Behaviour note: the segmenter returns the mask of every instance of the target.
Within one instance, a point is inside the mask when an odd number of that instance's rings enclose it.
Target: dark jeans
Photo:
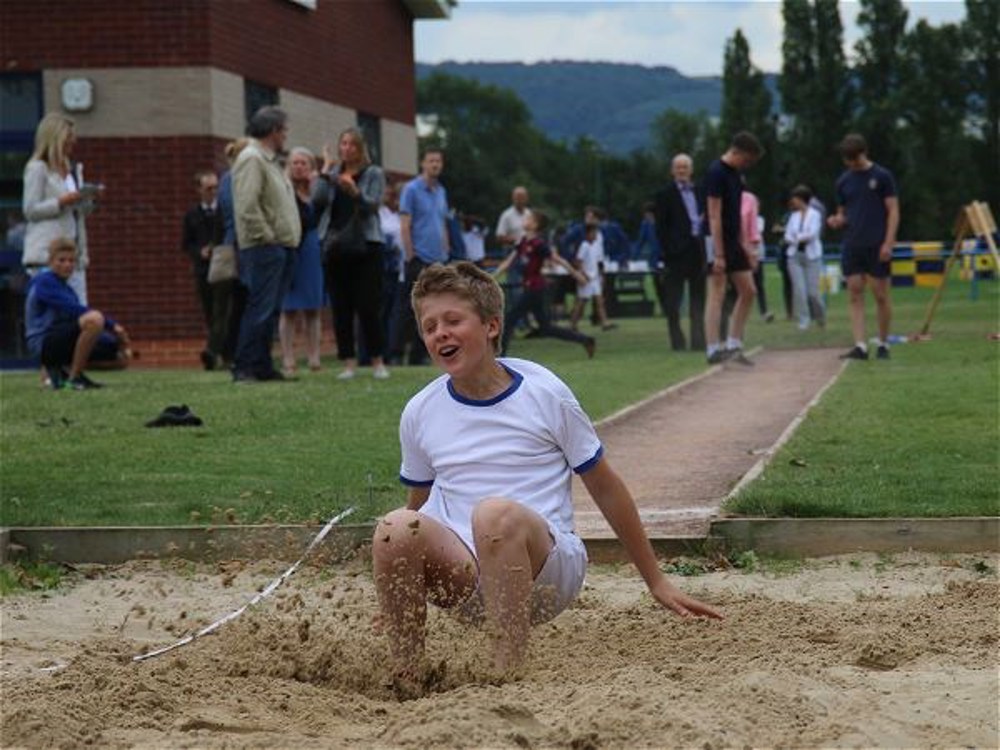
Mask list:
[[[366,354],[370,357],[381,357],[383,353],[383,333],[380,315],[382,300],[382,243],[369,243],[369,254],[353,257],[332,258],[327,265],[327,283],[332,296],[333,319],[337,342],[339,360],[355,359],[357,355],[355,343],[354,322],[357,315],[365,342]]]
[[[247,299],[241,322],[233,369],[236,376],[268,377],[275,372],[271,351],[283,298],[290,287],[294,262],[294,250],[283,246],[267,245],[239,249],[240,278],[247,290]]]
[[[680,310],[686,283],[688,287],[688,307],[690,322],[690,349],[699,351],[705,348],[705,330],[704,321],[707,269],[705,263],[698,259],[667,264],[659,277],[660,299],[668,325],[671,345],[674,350],[685,350],[687,345],[680,321]]]
[[[590,337],[570,329],[557,326],[551,324],[545,289],[533,290],[522,289],[521,293],[514,305],[508,309],[505,318],[501,349],[505,355],[514,327],[519,319],[529,312],[533,315],[538,325],[538,337],[550,337],[586,345],[594,340]]]
[[[402,286],[397,314],[398,327],[391,348],[393,360],[402,363],[408,346],[409,352],[406,361],[412,365],[421,365],[429,362],[429,355],[423,342],[410,300],[412,289],[415,282],[420,273],[428,264],[416,257],[406,263],[405,272],[405,279]]]
[[[788,261],[786,253],[786,245],[779,245],[779,253],[777,263],[782,279],[782,287],[784,307],[787,319],[791,319],[793,315],[793,290],[791,277],[788,271]]]
[[[235,290],[239,282],[234,279],[215,283],[210,285],[212,300],[212,311],[209,326],[208,350],[214,354],[222,356],[227,359],[232,359],[232,349],[226,346],[231,337],[231,329],[240,322],[238,318],[234,319],[234,310],[236,302]]]

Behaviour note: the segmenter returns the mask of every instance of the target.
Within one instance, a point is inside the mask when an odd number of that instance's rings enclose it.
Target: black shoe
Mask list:
[[[96,382],[90,379],[85,373],[81,373],[78,377],[78,379],[85,383],[87,388],[94,389],[99,389],[105,387],[104,384]]]
[[[205,370],[210,371],[215,370],[217,366],[217,357],[213,352],[208,349],[204,349],[200,354],[200,359]]]
[[[868,360],[869,356],[867,350],[863,349],[859,346],[855,346],[849,351],[838,358],[848,360],[850,359],[857,360]]]
[[[73,390],[81,391],[86,390],[90,390],[103,388],[103,385],[93,381],[83,374],[81,374],[66,381],[63,387]]]
[[[257,380],[263,382],[297,382],[300,378],[293,376],[287,376],[277,370],[274,370],[270,372],[256,377]]]
[[[729,357],[729,353],[727,350],[719,349],[707,357],[708,364],[715,365],[724,363]]]
[[[727,361],[731,361],[749,367],[755,366],[755,363],[744,354],[742,349],[734,349],[727,352]]]
[[[189,409],[185,404],[180,406],[168,406],[155,418],[145,423],[145,427],[186,426],[202,426],[203,421],[192,412]]]
[[[881,360],[890,360],[890,352],[888,346],[883,344],[878,346],[876,355],[876,359]]]
[[[247,384],[259,382],[259,378],[250,373],[239,371],[233,371],[232,376],[232,380],[234,384]]]
[[[68,373],[60,367],[49,366],[45,368],[46,370],[48,385],[54,390],[59,390],[65,387],[68,377]]]

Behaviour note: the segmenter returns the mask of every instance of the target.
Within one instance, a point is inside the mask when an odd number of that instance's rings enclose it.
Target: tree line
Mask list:
[[[568,142],[551,140],[533,124],[529,109],[512,90],[438,73],[423,79],[417,85],[418,112],[436,116],[436,128],[420,141],[446,147],[447,161],[444,178],[453,207],[492,223],[509,202],[511,188],[518,183],[529,188],[533,202],[564,222],[581,217],[584,205],[601,205],[634,236],[645,203],[669,177],[670,158],[681,150],[693,155],[698,173],[723,152],[732,134],[745,129],[756,133],[768,153],[747,176],[749,189],[758,194],[768,223],[782,216],[789,189],[800,183],[810,186],[823,201],[833,206],[833,183],[842,168],[836,146],[846,132],[858,131],[867,137],[872,158],[897,174],[903,216],[899,237],[912,240],[948,239],[959,208],[972,200],[985,200],[1000,210],[1000,0],[966,0],[964,21],[934,26],[921,19],[908,30],[908,11],[900,0],[860,0],[858,22],[862,33],[848,61],[838,0],[783,0],[782,68],[778,80],[782,111],[777,113],[763,73],[753,63],[749,44],[739,28],[727,41],[723,53],[723,93],[720,117],[667,109],[653,120],[649,146],[624,156],[606,153],[596,141],[583,137]]]

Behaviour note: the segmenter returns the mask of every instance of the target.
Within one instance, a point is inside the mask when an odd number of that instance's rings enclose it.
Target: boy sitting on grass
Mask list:
[[[585,547],[573,531],[571,471],[577,472],[639,570],[655,600],[682,616],[722,617],[715,609],[682,593],[661,573],[628,489],[603,456],[603,449],[590,421],[567,386],[546,368],[527,360],[497,357],[502,334],[503,294],[495,279],[469,262],[449,266],[433,265],[424,270],[415,283],[411,299],[422,337],[434,363],[445,372],[409,401],[401,416],[402,481],[410,487],[407,505],[386,515],[377,526],[373,543],[374,574],[381,614],[400,686],[415,688],[422,675],[428,601],[472,623],[489,623],[494,639],[494,667],[503,675],[518,666],[525,656],[530,625],[551,619],[572,603],[582,587],[587,563]]]
[[[25,325],[27,345],[33,356],[39,357],[53,389],[87,390],[103,387],[84,374],[84,368],[92,361],[106,369],[114,369],[127,365],[129,338],[124,327],[97,310],[84,306],[68,283],[76,264],[76,245],[69,238],[55,238],[49,246],[49,268],[33,278],[25,301]]]

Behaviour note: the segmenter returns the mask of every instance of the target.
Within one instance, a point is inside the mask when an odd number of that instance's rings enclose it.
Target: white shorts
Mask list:
[[[601,276],[594,277],[596,278],[591,279],[584,285],[578,286],[577,291],[577,297],[580,299],[589,299],[601,295],[602,289]]]
[[[531,594],[531,624],[536,625],[550,620],[567,608],[579,594],[584,581],[587,565],[587,554],[583,542],[576,534],[560,532],[549,526],[554,543],[544,564],[534,581]],[[478,626],[485,621],[485,605],[480,585],[476,588],[465,601],[448,611],[461,620]]]

